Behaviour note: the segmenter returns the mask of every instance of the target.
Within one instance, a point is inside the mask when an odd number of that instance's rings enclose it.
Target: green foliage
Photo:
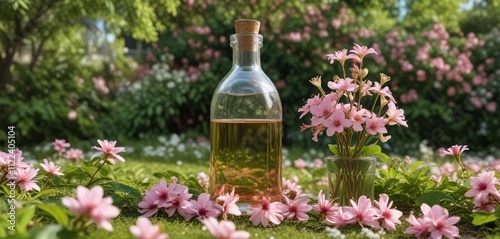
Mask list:
[[[119,127],[118,133],[123,133],[129,136],[136,136],[140,134],[161,132],[166,133],[178,132],[194,125],[201,120],[205,120],[204,115],[199,112],[206,112],[210,109],[204,104],[199,104],[196,102],[206,102],[210,100],[210,95],[206,94],[207,89],[212,87],[201,80],[197,81],[184,70],[179,70],[171,69],[170,63],[170,59],[168,55],[162,55],[159,61],[155,60],[150,69],[142,69],[147,72],[144,78],[129,82],[126,86],[126,91],[117,94],[117,99],[112,112],[113,117]]]

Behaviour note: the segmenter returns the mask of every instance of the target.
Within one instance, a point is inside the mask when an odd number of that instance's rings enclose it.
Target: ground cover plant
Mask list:
[[[283,193],[286,197],[279,207],[284,207],[284,211],[275,211],[276,219],[263,216],[253,221],[251,216],[236,216],[234,210],[224,210],[225,200],[212,202],[203,198],[207,188],[208,178],[204,172],[208,172],[208,144],[203,139],[191,140],[175,135],[169,137],[160,137],[155,145],[141,145],[122,148],[113,141],[101,141],[91,150],[87,152],[72,148],[68,142],[58,140],[47,146],[48,152],[36,151],[24,157],[22,151],[14,150],[15,163],[19,173],[13,191],[9,187],[8,163],[10,151],[1,154],[3,175],[2,197],[7,198],[14,192],[15,205],[2,200],[2,211],[15,210],[15,231],[9,230],[9,214],[2,214],[1,236],[11,238],[66,238],[70,237],[91,238],[149,238],[140,233],[147,229],[160,238],[161,233],[168,234],[169,238],[229,238],[230,233],[257,238],[290,238],[300,233],[305,238],[410,238],[421,235],[437,238],[441,235],[451,238],[456,236],[477,238],[495,235],[499,216],[496,207],[499,196],[495,174],[500,170],[500,160],[474,162],[462,155],[460,162],[464,169],[451,158],[468,152],[466,147],[452,147],[441,152],[445,157],[440,165],[407,157],[379,161],[376,183],[376,199],[359,198],[351,207],[342,207],[345,217],[336,217],[334,203],[321,196],[327,190],[324,165],[322,159],[325,153],[300,149],[284,150],[284,170]],[[147,196],[159,192],[192,194],[191,199],[213,209],[215,221],[198,210],[185,214],[179,206],[174,214],[171,210],[173,198],[163,197],[164,203],[154,202],[159,210],[148,214],[143,202],[149,201]],[[356,220],[349,216],[348,210],[364,210]],[[430,225],[436,219],[444,229],[440,231]],[[97,206],[101,210],[93,213],[82,210]],[[388,218],[374,217],[381,214],[377,210],[387,211]],[[184,190],[171,190],[173,185]],[[265,201],[255,207],[262,209]],[[232,198],[234,203],[235,195],[226,195]],[[193,219],[186,220],[186,214]]]

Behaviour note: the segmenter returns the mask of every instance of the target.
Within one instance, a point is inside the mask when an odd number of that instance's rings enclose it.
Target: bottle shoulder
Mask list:
[[[216,89],[215,93],[246,94],[251,94],[266,93],[277,92],[275,85],[260,67],[236,67],[231,70],[221,81]]]

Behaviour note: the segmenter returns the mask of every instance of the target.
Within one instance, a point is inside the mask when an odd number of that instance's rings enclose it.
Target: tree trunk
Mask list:
[[[14,53],[10,53],[8,50],[6,56],[0,63],[0,92],[5,92],[6,86],[8,83],[12,82],[13,78],[13,76],[11,70],[14,60]]]

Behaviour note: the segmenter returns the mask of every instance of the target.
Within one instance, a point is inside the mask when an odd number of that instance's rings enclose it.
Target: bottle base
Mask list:
[[[239,208],[240,212],[241,210],[242,215],[250,215],[248,214],[250,211],[250,203],[236,203],[236,204]]]

